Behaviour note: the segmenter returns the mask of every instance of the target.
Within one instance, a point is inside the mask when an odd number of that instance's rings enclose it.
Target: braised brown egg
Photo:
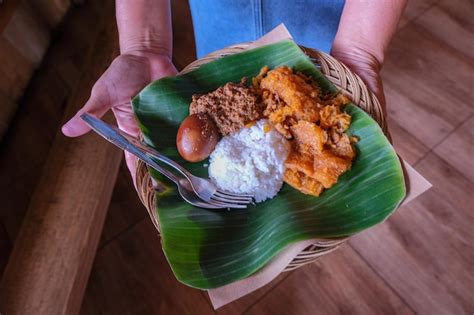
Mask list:
[[[207,114],[194,114],[187,117],[181,124],[178,131],[176,142],[178,151],[184,159],[190,162],[198,162],[207,158],[214,149],[219,139],[219,134],[215,125],[211,119]]]

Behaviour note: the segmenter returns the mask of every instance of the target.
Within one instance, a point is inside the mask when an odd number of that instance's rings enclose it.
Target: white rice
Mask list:
[[[267,121],[264,119],[258,121],[255,125],[249,128],[244,128],[233,134],[222,138],[217,145],[210,157],[209,172],[210,179],[221,189],[231,192],[238,193],[249,193],[255,195],[255,202],[261,202],[267,199],[272,198],[278,193],[283,183],[284,163],[290,151],[290,146],[287,140],[282,136],[273,128],[266,132],[264,130]]]

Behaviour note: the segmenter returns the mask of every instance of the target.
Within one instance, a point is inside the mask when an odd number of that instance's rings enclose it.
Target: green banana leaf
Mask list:
[[[192,287],[205,289],[218,287],[249,276],[261,268],[287,246],[292,243],[310,238],[333,238],[351,235],[383,221],[395,210],[405,196],[405,184],[400,162],[394,150],[375,121],[367,114],[352,103],[343,108],[353,118],[349,133],[361,139],[356,145],[358,154],[351,170],[341,176],[338,183],[318,197],[306,196],[286,184],[275,198],[243,210],[207,210],[193,207],[182,200],[173,183],[151,170],[152,176],[163,184],[165,189],[157,194],[156,210],[160,221],[163,250],[177,279]],[[272,68],[282,65],[287,65],[314,77],[325,91],[334,92],[338,91],[318,70],[293,41],[283,41],[219,59],[183,75],[164,78],[152,83],[133,99],[133,108],[146,142],[180,163],[196,175],[207,177],[206,161],[199,163],[187,163],[178,154],[175,145],[176,132],[181,122],[188,114],[192,94],[208,92],[231,81],[238,82],[243,76],[250,77],[257,75],[261,67],[266,65]]]

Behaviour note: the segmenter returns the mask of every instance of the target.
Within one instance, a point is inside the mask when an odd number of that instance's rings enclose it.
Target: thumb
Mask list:
[[[100,83],[98,82],[92,90],[91,95],[89,99],[83,107],[67,122],[61,127],[62,133],[66,136],[71,137],[75,137],[83,135],[90,131],[90,127],[80,118],[81,114],[85,113],[89,113],[100,118],[108,111],[110,107],[106,90],[100,88]]]

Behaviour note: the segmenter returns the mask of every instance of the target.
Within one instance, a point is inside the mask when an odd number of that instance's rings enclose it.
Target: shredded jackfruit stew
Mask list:
[[[300,73],[294,73],[290,67],[282,66],[270,71],[267,67],[262,68],[259,75],[252,80],[253,87],[261,97],[265,109],[263,114],[280,134],[291,141],[291,150],[285,164],[284,181],[288,184],[306,194],[318,196],[326,189],[330,188],[337,182],[340,175],[349,170],[356,155],[353,143],[357,142],[357,138],[349,136],[346,132],[351,123],[351,116],[345,113],[341,108],[350,101],[342,94],[330,95],[325,95],[312,78]]]

